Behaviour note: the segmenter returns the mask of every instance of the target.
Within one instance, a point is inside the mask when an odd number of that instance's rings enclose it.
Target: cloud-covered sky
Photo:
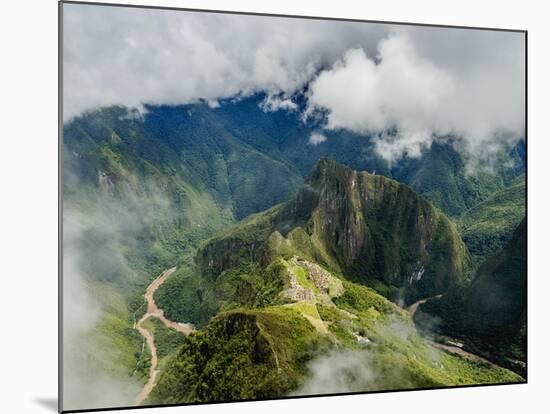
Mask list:
[[[215,107],[220,99],[266,91],[269,97],[261,108],[265,110],[298,110],[291,96],[307,87],[308,102],[304,118],[314,113],[326,114],[326,129],[344,129],[377,135],[377,151],[391,162],[405,154],[414,156],[436,139],[449,135],[456,136],[467,150],[474,154],[494,150],[521,137],[524,129],[524,36],[520,33],[265,17],[229,15],[66,4],[64,8],[64,115],[65,121],[87,109],[116,104],[139,107],[143,104],[181,104],[205,100]]]

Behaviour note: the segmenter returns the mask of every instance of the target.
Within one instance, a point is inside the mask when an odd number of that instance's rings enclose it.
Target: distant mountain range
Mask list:
[[[467,158],[450,144],[436,143],[419,158],[405,158],[391,167],[375,151],[372,137],[339,130],[334,131],[322,130],[316,122],[303,122],[298,112],[281,111],[267,112],[259,108],[264,95],[256,95],[242,100],[225,102],[220,107],[212,108],[205,103],[177,106],[146,106],[146,113],[141,115],[122,107],[111,107],[88,113],[69,122],[64,129],[67,163],[79,148],[86,147],[85,159],[79,159],[77,165],[82,176],[93,181],[101,167],[108,167],[106,148],[116,154],[131,157],[135,171],[145,173],[145,163],[167,171],[171,168],[185,175],[190,184],[206,189],[215,196],[220,205],[231,207],[237,219],[269,207],[282,199],[287,199],[299,186],[319,158],[328,157],[357,170],[375,172],[406,184],[422,195],[447,214],[454,217],[473,207],[496,191],[506,188],[525,170],[525,150],[523,140],[507,154],[502,154],[502,161],[492,173],[484,172],[469,174],[466,169]],[[322,132],[328,140],[314,145],[309,142],[313,132]],[[268,185],[271,191],[254,192]],[[101,147],[104,153],[94,155]],[[253,201],[248,194],[256,194]]]

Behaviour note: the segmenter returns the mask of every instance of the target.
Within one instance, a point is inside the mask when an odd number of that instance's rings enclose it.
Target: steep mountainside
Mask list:
[[[419,158],[407,158],[398,163],[392,171],[393,178],[408,185],[450,216],[454,217],[459,216],[466,211],[491,196],[494,192],[502,189],[509,185],[518,175],[523,174],[525,169],[524,145],[522,141],[508,152],[500,155],[495,167],[488,170],[477,168],[472,171],[468,172],[468,158],[455,149],[451,144],[436,143]]]
[[[290,196],[321,157],[329,157],[356,170],[373,172],[395,179],[408,185],[450,216],[457,216],[482,201],[496,191],[508,186],[513,179],[524,172],[525,158],[523,140],[507,153],[503,153],[492,172],[479,170],[472,174],[468,173],[466,156],[450,144],[436,143],[418,158],[404,158],[391,166],[377,154],[373,137],[351,133],[344,130],[324,130],[317,120],[302,121],[299,112],[262,110],[264,95],[260,94],[238,100],[227,101],[214,108],[204,103],[175,106],[147,106],[144,116],[120,107],[108,108],[90,113],[75,119],[77,125],[92,124],[96,135],[107,128],[118,131],[128,149],[134,143],[126,132],[131,132],[140,147],[138,157],[144,156],[154,164],[166,159],[166,150],[182,159],[179,168],[185,167],[190,177],[204,181],[207,189],[218,200],[231,208],[237,218],[266,209]],[[312,133],[322,133],[327,139],[314,145],[308,141]],[[272,191],[256,194],[251,192],[258,188],[270,188]],[[88,127],[87,133],[94,136]],[[163,155],[157,154],[158,147]]]
[[[290,196],[301,183],[299,172],[278,157],[276,152],[261,151],[228,132],[212,113],[212,109],[205,105],[198,105],[171,107],[147,107],[147,113],[142,116],[121,107],[106,108],[77,118],[64,127],[64,141],[68,159],[64,162],[78,172],[80,179],[93,184],[97,182],[98,172],[103,172],[112,181],[121,177],[118,167],[124,167],[138,175],[138,180],[153,174],[165,180],[175,179],[198,192],[213,198],[221,209],[226,209],[238,219],[249,214],[266,209]],[[260,190],[271,188],[269,192]]]
[[[506,246],[496,255],[486,260],[480,267],[472,283],[467,288],[454,291],[440,299],[431,300],[421,306],[417,318],[420,323],[431,320],[426,314],[436,316],[442,320],[440,328],[444,334],[462,339],[474,350],[484,353],[523,374],[526,360],[526,270],[526,223],[525,218],[517,228]]]
[[[462,237],[473,256],[480,259],[487,258],[495,254],[504,247],[525,215],[526,203],[526,188],[525,175],[521,175],[513,181],[510,186],[491,195],[484,201],[464,213],[458,220],[458,227]]]
[[[331,292],[307,268],[315,265],[302,259],[295,259],[294,263],[280,260],[287,287],[277,302],[260,308],[231,310],[218,314],[203,330],[191,335],[167,364],[149,398],[144,404],[161,404],[283,397],[293,393],[298,395],[335,392],[366,391],[460,385],[478,383],[518,382],[523,380],[512,372],[483,363],[461,358],[437,349],[417,335],[409,315],[370,289],[348,282],[341,283],[336,291]]]
[[[469,265],[469,255],[454,226],[445,216],[422,197],[413,192],[410,188],[387,178],[363,172],[359,173],[328,160],[321,160],[310,177],[308,184],[318,191],[318,205],[313,213],[314,232],[326,247],[327,251],[335,257],[342,268],[359,280],[377,279],[389,286],[395,286],[404,290],[406,302],[444,292],[450,287],[464,282]]]

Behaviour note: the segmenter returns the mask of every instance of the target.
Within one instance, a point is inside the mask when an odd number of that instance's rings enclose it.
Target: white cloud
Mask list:
[[[264,91],[275,96],[282,93],[286,97],[307,84],[322,67],[333,64],[350,43],[356,43],[367,49],[373,48],[378,37],[388,28],[375,25],[281,18],[231,15],[64,4],[64,116],[65,121],[85,110],[115,104],[138,107],[145,103],[178,104],[193,102],[200,99],[209,102],[230,97]]]
[[[309,140],[308,139],[308,144],[315,146],[316,146],[326,141],[328,141],[327,140],[326,136],[320,133],[316,132],[315,132],[311,134]]]
[[[360,133],[376,134],[376,147],[379,153],[391,162],[405,154],[418,157],[424,147],[429,147],[434,139],[447,139],[448,134],[458,137],[471,153],[496,149],[492,144],[496,142],[506,142],[521,136],[524,128],[524,95],[521,53],[510,53],[509,58],[503,61],[490,56],[495,50],[488,48],[486,62],[469,62],[473,65],[479,65],[478,69],[449,66],[421,55],[417,49],[411,35],[401,32],[380,40],[377,55],[371,58],[360,48],[347,50],[342,58],[330,68],[322,71],[310,85],[308,113],[321,109],[327,111],[327,128],[344,128]]]
[[[310,375],[300,389],[291,395],[308,395],[329,394],[370,391],[375,388],[381,374],[380,370],[373,361],[373,356],[366,351],[350,350],[344,350],[342,351],[333,351],[328,354],[317,358],[311,361],[308,366]]]
[[[281,110],[294,111],[298,109],[298,105],[293,102],[291,98],[269,95],[261,102],[260,106],[262,110],[268,112]]]
[[[88,242],[86,252],[82,251],[82,246],[86,241],[86,235],[91,229],[112,232],[111,239],[116,239],[117,225],[104,223],[104,219],[90,215],[76,214],[73,209],[64,211],[63,230],[63,382],[63,409],[81,409],[93,407],[122,406],[131,404],[140,389],[139,381],[129,378],[119,378],[104,367],[112,368],[119,355],[120,350],[102,346],[99,325],[105,312],[92,283],[86,273],[84,262],[91,257],[99,264],[102,258],[98,252],[99,248],[91,248]],[[117,251],[112,252],[117,259],[123,255]]]

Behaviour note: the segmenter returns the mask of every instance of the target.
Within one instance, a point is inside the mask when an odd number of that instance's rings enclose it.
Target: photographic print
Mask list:
[[[245,401],[310,396],[519,383],[527,381],[526,156],[526,35],[523,31],[139,7],[62,2],[60,11],[61,139],[61,190],[60,361],[62,411]]]

